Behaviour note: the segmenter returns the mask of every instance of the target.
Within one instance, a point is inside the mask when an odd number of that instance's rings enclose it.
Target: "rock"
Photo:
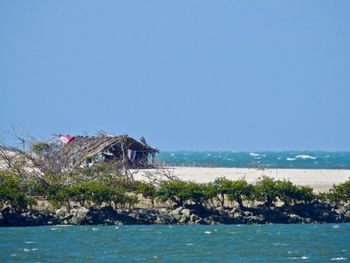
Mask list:
[[[243,211],[241,214],[242,216],[247,217],[253,216],[253,213],[252,213],[248,211]]]
[[[239,219],[237,218],[242,218],[242,212],[238,211],[232,212],[232,210],[229,214],[230,217],[232,218]]]
[[[195,224],[207,225],[208,223],[204,220],[202,218],[196,221],[195,220]]]
[[[288,223],[300,223],[301,221],[301,219],[298,215],[294,214],[290,214],[289,216]]]
[[[308,223],[308,224],[312,222],[312,219],[310,218],[303,218],[302,222],[303,220],[303,223]]]
[[[181,214],[187,217],[189,217],[191,213],[192,212],[188,209],[182,209],[181,212]]]
[[[189,221],[194,223],[200,219],[200,217],[194,214],[191,214],[190,217]]]
[[[158,210],[160,214],[168,214],[169,213],[167,208],[162,208]]]
[[[66,218],[69,214],[67,208],[63,207],[59,209],[57,209],[55,214],[57,218],[61,219]]]
[[[183,208],[184,207],[179,206],[181,207],[176,208],[175,210],[171,211],[171,214],[176,215],[180,215],[180,213]]]
[[[1,212],[0,213],[0,226],[3,225],[4,221],[4,218]]]
[[[69,223],[75,225],[79,225],[83,223],[84,220],[85,222],[86,216],[89,211],[87,208],[83,207],[78,207],[80,208],[72,209],[70,211],[73,216],[72,217],[69,221]]]
[[[274,223],[287,223],[289,218],[287,214],[281,211],[277,210],[267,210],[263,215],[266,219],[268,221]]]
[[[173,215],[173,218],[177,221],[179,221],[183,216],[179,214],[177,215]]]
[[[119,225],[117,226],[123,225],[123,222],[116,220],[115,222],[114,220],[114,225]]]
[[[190,217],[188,217],[184,215],[183,215],[179,221],[177,221],[181,224],[185,224],[184,223],[188,222],[189,218]]]
[[[157,217],[155,221],[154,220],[154,224],[166,224],[166,223],[162,217]]]
[[[248,223],[259,224],[266,223],[266,219],[261,215],[253,215],[251,216],[250,216],[246,218],[247,222]]]

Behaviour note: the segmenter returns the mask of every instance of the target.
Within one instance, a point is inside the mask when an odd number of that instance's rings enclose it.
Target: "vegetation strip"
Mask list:
[[[113,173],[105,167],[94,167],[76,171],[77,175],[70,174],[67,182],[67,176],[48,174],[30,179],[21,177],[13,170],[0,171],[0,206],[2,210],[0,214],[0,226],[19,225],[26,225],[20,217],[36,213],[41,218],[37,223],[27,217],[28,225],[71,223],[83,224],[164,223],[269,223],[274,222],[287,223],[330,222],[350,222],[350,210],[347,204],[350,200],[350,180],[335,186],[328,192],[315,194],[310,187],[296,185],[286,180],[277,180],[267,177],[262,177],[253,185],[242,179],[233,181],[221,177],[211,183],[203,184],[175,179],[161,181],[158,185],[134,180]],[[84,211],[85,216],[90,213],[97,215],[108,212],[111,220],[98,221],[94,220],[66,220],[77,209]],[[53,209],[36,209],[37,203],[44,201],[51,205]],[[57,216],[57,212],[62,210],[66,211],[66,219],[61,220]],[[323,211],[319,217],[310,215],[319,209]],[[300,213],[294,209],[308,210]],[[146,219],[152,214],[156,215],[150,219]],[[121,214],[125,216],[124,221],[120,218]],[[141,219],[140,210],[145,218]],[[279,212],[277,219],[272,219]],[[13,219],[16,215],[18,223]],[[184,219],[183,213],[188,214]],[[161,217],[162,211],[166,211]]]

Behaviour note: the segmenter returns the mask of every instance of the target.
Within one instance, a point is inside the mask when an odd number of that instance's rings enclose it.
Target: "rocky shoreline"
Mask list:
[[[285,205],[278,207],[269,208],[264,206],[250,207],[242,209],[238,207],[233,208],[227,208],[223,207],[213,208],[204,207],[199,205],[191,205],[181,206],[174,209],[164,208],[147,209],[143,208],[123,209],[114,209],[110,206],[106,206],[99,209],[76,206],[68,210],[65,208],[56,209],[54,213],[43,210],[31,210],[24,212],[15,212],[8,208],[3,209],[0,213],[0,227],[58,225],[136,225],[159,224],[259,224],[280,223],[284,224],[311,223],[315,224],[320,223],[345,223],[350,222],[350,205],[337,206],[316,201],[310,204],[297,204],[289,206]]]

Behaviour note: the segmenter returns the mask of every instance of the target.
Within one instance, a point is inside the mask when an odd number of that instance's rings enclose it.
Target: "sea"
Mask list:
[[[348,262],[350,258],[350,224],[290,225],[213,225],[209,226],[197,225],[145,225],[123,226],[56,226],[9,228],[0,228],[0,262],[339,262]]]
[[[254,167],[269,168],[278,168],[323,169],[350,169],[350,152],[336,152],[314,151],[291,151],[275,152],[271,151],[249,152],[223,151],[204,151],[200,152],[188,151],[167,151],[159,153],[157,161],[161,164],[179,166],[219,167],[229,167],[250,168]]]

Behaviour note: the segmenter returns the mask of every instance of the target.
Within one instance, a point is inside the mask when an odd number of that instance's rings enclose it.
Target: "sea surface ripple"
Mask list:
[[[290,262],[329,262],[337,261],[346,262],[350,260],[350,224],[294,225],[214,225],[210,226],[194,225],[154,225],[144,226],[140,225],[128,226],[57,226],[10,228],[0,228],[0,262]]]

